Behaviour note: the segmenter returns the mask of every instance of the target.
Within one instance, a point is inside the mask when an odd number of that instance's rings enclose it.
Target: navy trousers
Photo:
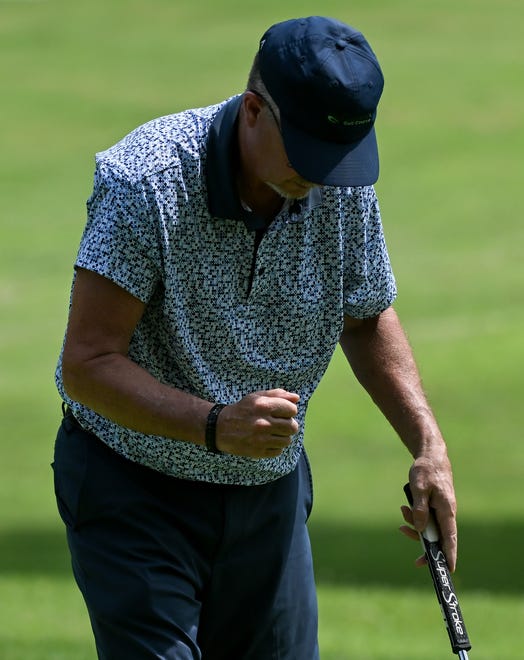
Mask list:
[[[58,432],[53,463],[57,504],[66,528],[74,575],[88,609],[100,660],[314,660],[318,659],[316,598],[310,545],[306,524],[312,505],[311,476],[305,453],[293,473],[268,484],[250,487],[208,484],[168,477],[123,458],[77,424],[73,417],[66,415]]]

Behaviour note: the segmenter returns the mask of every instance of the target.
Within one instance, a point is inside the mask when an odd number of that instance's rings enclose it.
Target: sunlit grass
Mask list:
[[[214,102],[242,90],[258,38],[270,22],[321,11],[359,26],[375,46],[387,78],[378,124],[382,169],[377,188],[400,294],[396,305],[414,347],[427,390],[450,446],[459,498],[460,550],[456,584],[477,659],[513,660],[521,657],[524,584],[519,552],[524,540],[521,488],[524,478],[524,446],[521,441],[523,289],[522,266],[523,225],[519,211],[522,172],[524,97],[521,42],[522,6],[513,0],[421,3],[325,0],[321,7],[311,0],[251,4],[234,0],[199,3],[167,0],[72,3],[61,0],[0,2],[0,74],[2,81],[0,171],[0,444],[0,659],[5,660],[89,660],[95,655],[85,608],[71,576],[64,536],[55,510],[50,463],[60,408],[52,379],[66,321],[72,265],[85,218],[85,200],[89,196],[95,154],[147,119],[186,107]],[[419,547],[403,539],[397,530],[410,456],[350,374],[339,351],[310,406],[306,438],[315,477],[315,506],[310,523],[319,590],[322,660],[438,660],[452,655],[427,573],[412,566]]]

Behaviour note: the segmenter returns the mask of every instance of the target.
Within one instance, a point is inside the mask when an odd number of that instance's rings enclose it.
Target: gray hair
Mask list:
[[[262,79],[259,64],[259,55],[257,51],[248,78],[246,91],[250,91],[253,92],[262,98],[277,121],[277,123],[280,123],[280,113],[277,105],[270,94]]]

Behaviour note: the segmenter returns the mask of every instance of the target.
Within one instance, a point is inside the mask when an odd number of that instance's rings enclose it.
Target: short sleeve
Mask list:
[[[383,231],[378,201],[373,187],[354,188],[343,206],[345,230],[344,267],[344,311],[347,315],[361,319],[376,316],[389,307],[396,298],[397,290]]]
[[[125,174],[99,161],[95,172],[93,193],[87,203],[88,218],[81,241],[75,265],[95,272],[111,280],[143,302],[148,302],[160,278],[160,265],[159,243],[153,217],[148,210],[147,199],[142,185],[130,181]]]

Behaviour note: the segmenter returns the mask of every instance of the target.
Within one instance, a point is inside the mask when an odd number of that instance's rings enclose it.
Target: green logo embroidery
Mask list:
[[[371,113],[367,116],[355,119],[346,119],[337,117],[334,115],[328,115],[327,118],[329,122],[336,125],[351,126],[357,126],[366,124],[371,123],[372,119]]]

